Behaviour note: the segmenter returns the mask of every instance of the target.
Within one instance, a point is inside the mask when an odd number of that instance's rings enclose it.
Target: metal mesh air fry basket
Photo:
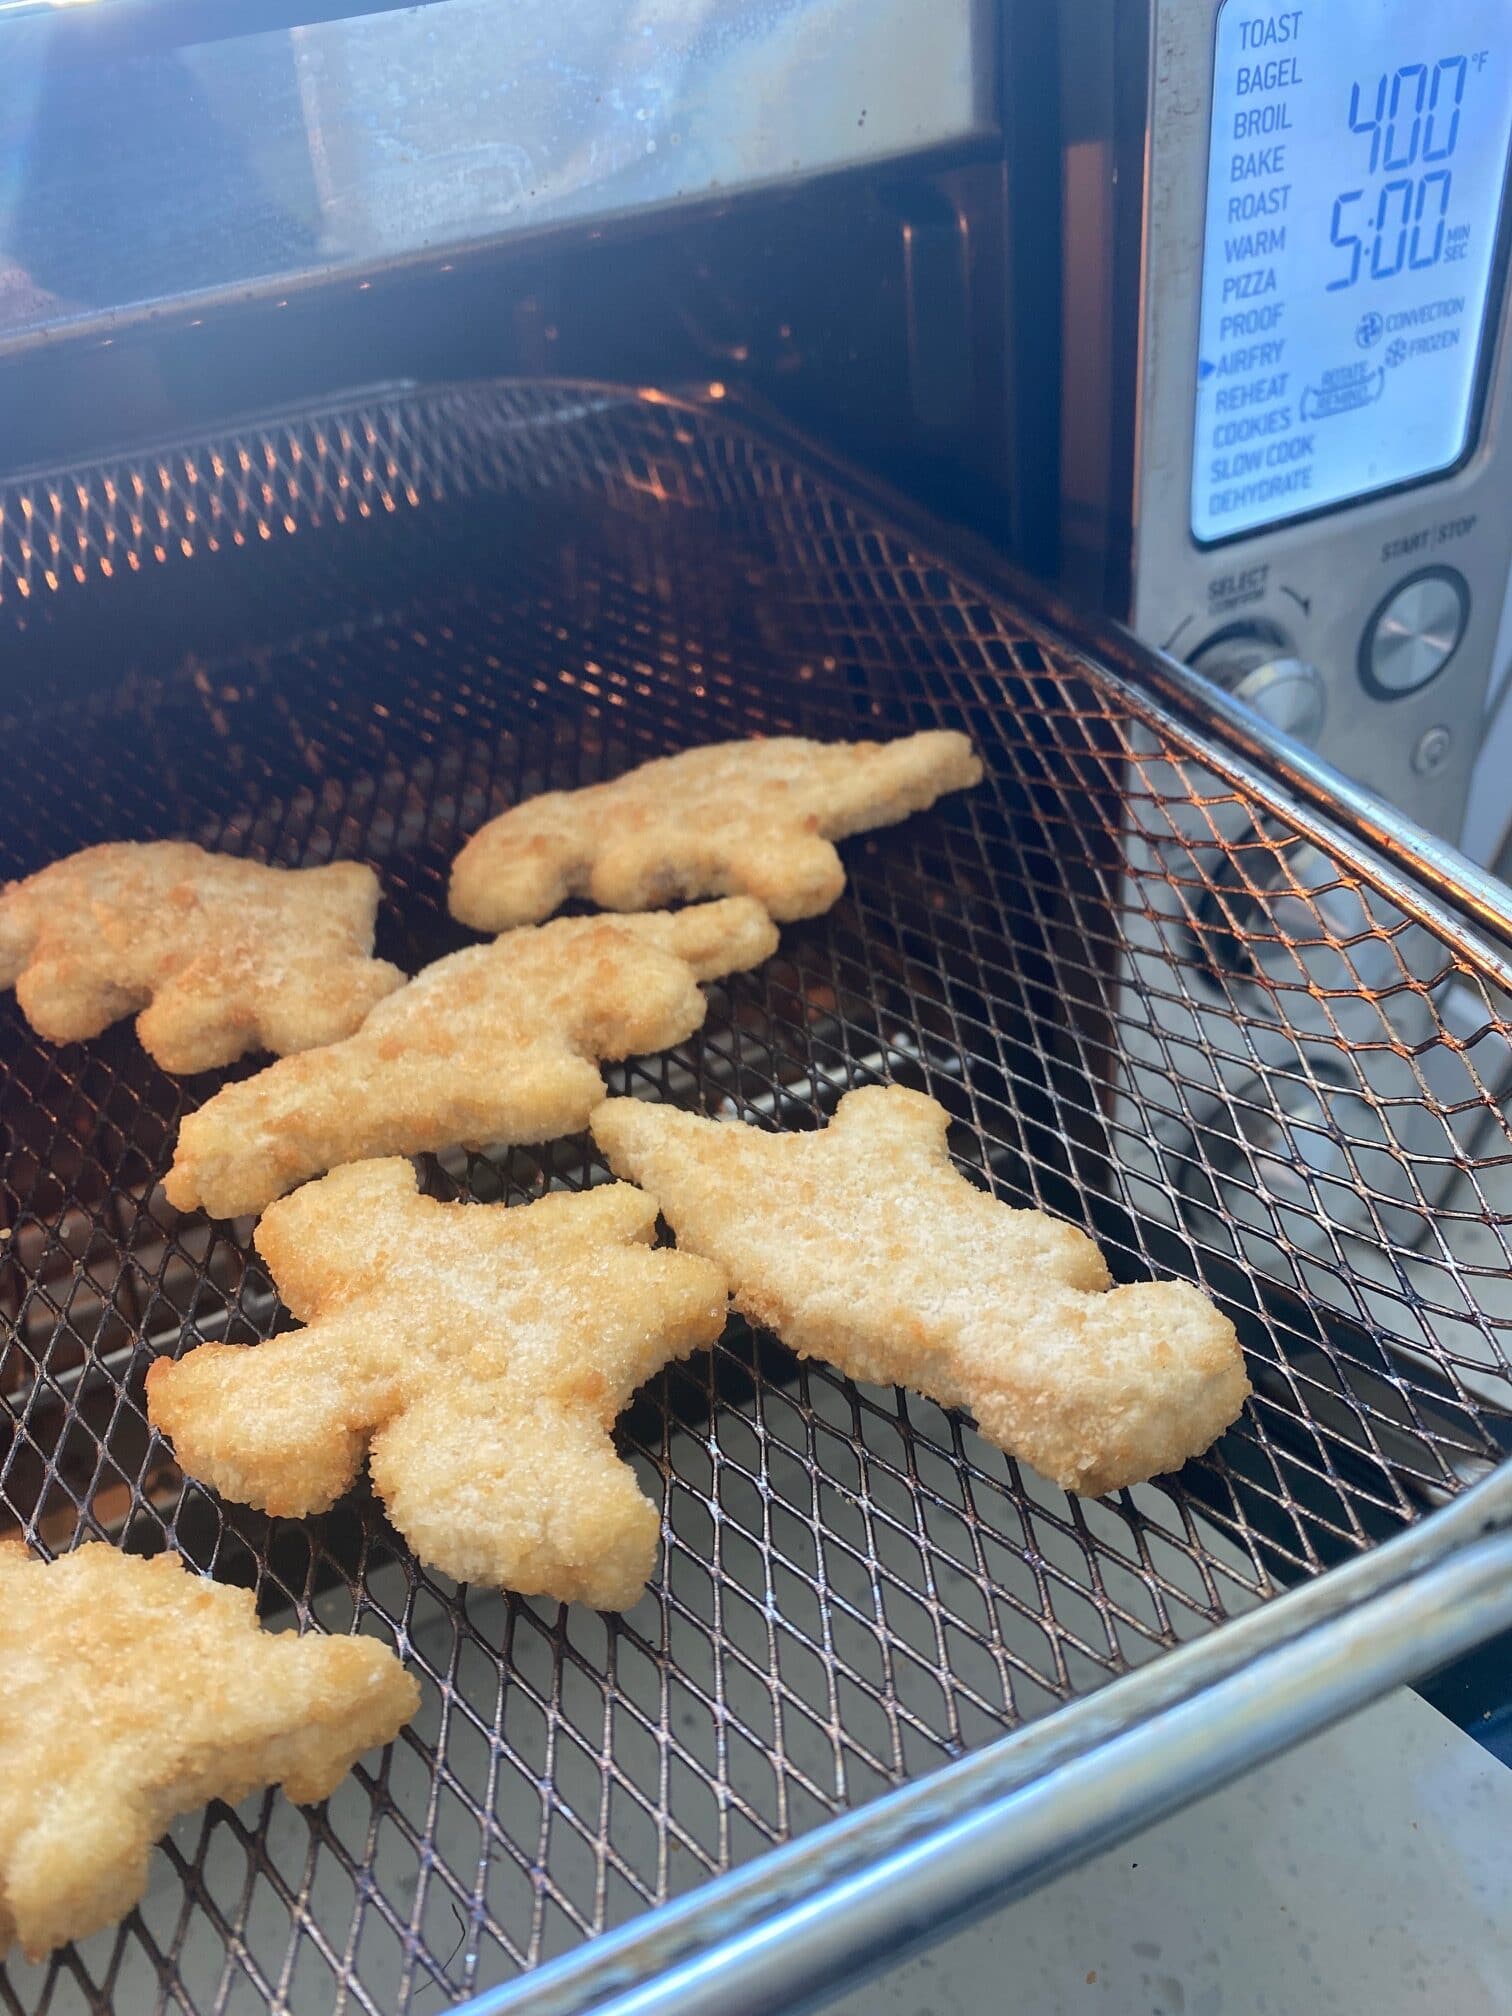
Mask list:
[[[717,1350],[655,1380],[623,1419],[623,1445],[663,1510],[665,1553],[648,1595],[623,1619],[453,1587],[413,1562],[364,1492],[320,1520],[271,1522],[184,1479],[144,1421],[143,1374],[156,1355],[211,1337],[250,1342],[285,1322],[243,1224],[175,1216],[158,1189],[178,1119],[220,1082],[169,1080],[121,1024],[95,1043],[53,1050],[0,1003],[0,1525],[49,1551],[98,1535],[254,1586],[268,1621],[373,1633],[400,1646],[425,1691],[414,1727],[309,1812],[271,1794],[175,1824],[139,1912],[46,1966],[0,1970],[6,2010],[433,2010],[562,1954],[912,1779],[952,1786],[941,1767],[1039,1721],[1046,1760],[1094,1754],[1116,1725],[1062,1741],[1051,1711],[1109,1685],[1124,1731],[1160,1706],[1145,1667],[1181,1674],[1184,1699],[1222,1676],[1222,1645],[1293,1646],[1367,1595],[1438,1574],[1479,1541],[1456,1507],[1379,1547],[1494,1467],[1508,1436],[1512,1179],[1503,957],[1427,885],[1141,687],[946,558],[802,448],[717,406],[540,384],[395,395],[0,494],[0,618],[6,638],[0,873],[13,877],[97,839],[178,836],[283,864],[364,857],[385,881],[378,950],[411,970],[466,939],[445,913],[446,868],[464,836],[504,804],[706,740],[782,731],[837,737],[963,726],[986,758],[987,782],[901,827],[847,844],[848,892],[832,915],[786,930],[775,960],[712,989],[707,1027],[681,1049],[615,1070],[614,1089],[788,1128],[819,1125],[848,1087],[887,1079],[925,1089],[950,1109],[960,1164],[1005,1200],[1061,1213],[1099,1237],[1120,1280],[1172,1274],[1203,1282],[1238,1323],[1257,1390],[1240,1423],[1184,1475],[1091,1503],[1066,1499],[930,1403],[853,1384],[733,1322]],[[434,1193],[517,1200],[602,1178],[587,1142],[424,1162]],[[1490,1600],[1471,1621],[1420,1627],[1419,1666],[1506,1615]],[[690,1949],[738,1919],[675,1913]],[[614,1980],[676,1958],[670,1943]]]

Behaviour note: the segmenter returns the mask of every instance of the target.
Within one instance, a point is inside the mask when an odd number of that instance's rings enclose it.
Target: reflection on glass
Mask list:
[[[448,0],[444,3],[86,62],[58,19],[0,19],[0,337],[163,296],[180,297],[263,277],[377,262],[419,251],[766,183],[958,139],[985,125],[991,90],[980,0],[737,0]]]

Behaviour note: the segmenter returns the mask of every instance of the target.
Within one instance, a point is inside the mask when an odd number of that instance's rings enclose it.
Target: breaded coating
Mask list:
[[[147,1889],[151,1848],[175,1817],[217,1797],[233,1802],[273,1782],[301,1804],[325,1799],[363,1752],[389,1742],[419,1707],[419,1689],[392,1652],[370,1638],[278,1635],[258,1628],[253,1593],[203,1580],[172,1554],[148,1561],[93,1543],[48,1565],[9,1542],[0,1553],[0,1955],[18,1938],[31,1960],[119,1920]]]
[[[629,1099],[609,1101],[593,1116],[593,1133],[614,1171],[648,1189],[677,1233],[680,1247],[715,1260],[727,1273],[738,1308],[804,1355],[828,1360],[854,1379],[911,1387],[941,1404],[970,1409],[985,1436],[1067,1490],[1095,1495],[1172,1470],[1205,1449],[1238,1414],[1250,1389],[1234,1328],[1196,1288],[1180,1282],[1113,1287],[1102,1254],[1083,1232],[1036,1211],[1012,1209],[973,1187],[955,1169],[946,1150],[947,1114],[934,1100],[903,1088],[871,1088],[847,1094],[824,1132],[775,1134]]]
[[[682,1041],[703,1023],[707,1005],[698,983],[759,964],[777,948],[777,929],[754,899],[735,898],[674,913],[566,919],[519,931],[441,959],[375,1008],[359,1032],[340,1043],[281,1062],[224,1090],[183,1121],[165,1192],[174,1206],[228,1218],[257,1211],[298,1182],[348,1161],[464,1145],[536,1143],[581,1130],[606,1090],[594,1060],[654,1052]]]
[[[495,932],[546,917],[575,894],[611,910],[636,910],[703,896],[744,893],[754,896],[780,923],[819,914],[831,907],[844,889],[844,871],[833,841],[928,808],[944,793],[978,784],[983,769],[966,735],[933,730],[886,743],[823,743],[787,737],[704,746],[654,760],[606,784],[533,797],[489,822],[470,839],[453,864],[449,901],[453,915],[474,928]]]
[[[147,1375],[149,1413],[185,1468],[228,1495],[282,1516],[322,1511],[353,1482],[366,1451],[373,1482],[395,1525],[420,1557],[453,1577],[615,1610],[633,1605],[654,1565],[659,1516],[612,1445],[611,1424],[637,1387],[669,1361],[712,1343],[726,1320],[725,1280],[712,1262],[650,1247],[656,1206],[629,1185],[550,1194],[527,1206],[449,1204],[418,1196],[412,1165],[395,1158],[348,1165],[271,1207],[255,1238],[289,1309],[309,1326],[248,1349],[204,1344],[176,1363],[158,1361]]]
[[[371,957],[380,884],[370,867],[348,862],[301,870],[276,869],[176,842],[121,843],[91,847],[0,890],[0,987],[14,987],[29,1022],[48,1041],[63,1043],[91,1038],[122,1017],[136,1012],[141,1043],[166,1071],[187,1074],[225,1065],[252,1049],[288,1054],[336,1041],[354,1031],[377,1001],[404,983],[397,967]]]

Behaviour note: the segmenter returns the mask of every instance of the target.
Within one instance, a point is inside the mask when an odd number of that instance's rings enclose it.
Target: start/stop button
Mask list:
[[[1428,684],[1445,667],[1462,638],[1469,613],[1469,589],[1463,577],[1451,568],[1430,568],[1403,581],[1385,597],[1367,623],[1361,645],[1360,674],[1364,687],[1378,699],[1389,700],[1415,693]]]

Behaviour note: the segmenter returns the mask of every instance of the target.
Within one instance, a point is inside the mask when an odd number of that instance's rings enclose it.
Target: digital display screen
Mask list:
[[[1217,15],[1190,520],[1195,539],[1211,543],[1442,472],[1457,464],[1469,443],[1512,128],[1512,15],[1506,0],[1309,0],[1289,8],[1226,0]]]

